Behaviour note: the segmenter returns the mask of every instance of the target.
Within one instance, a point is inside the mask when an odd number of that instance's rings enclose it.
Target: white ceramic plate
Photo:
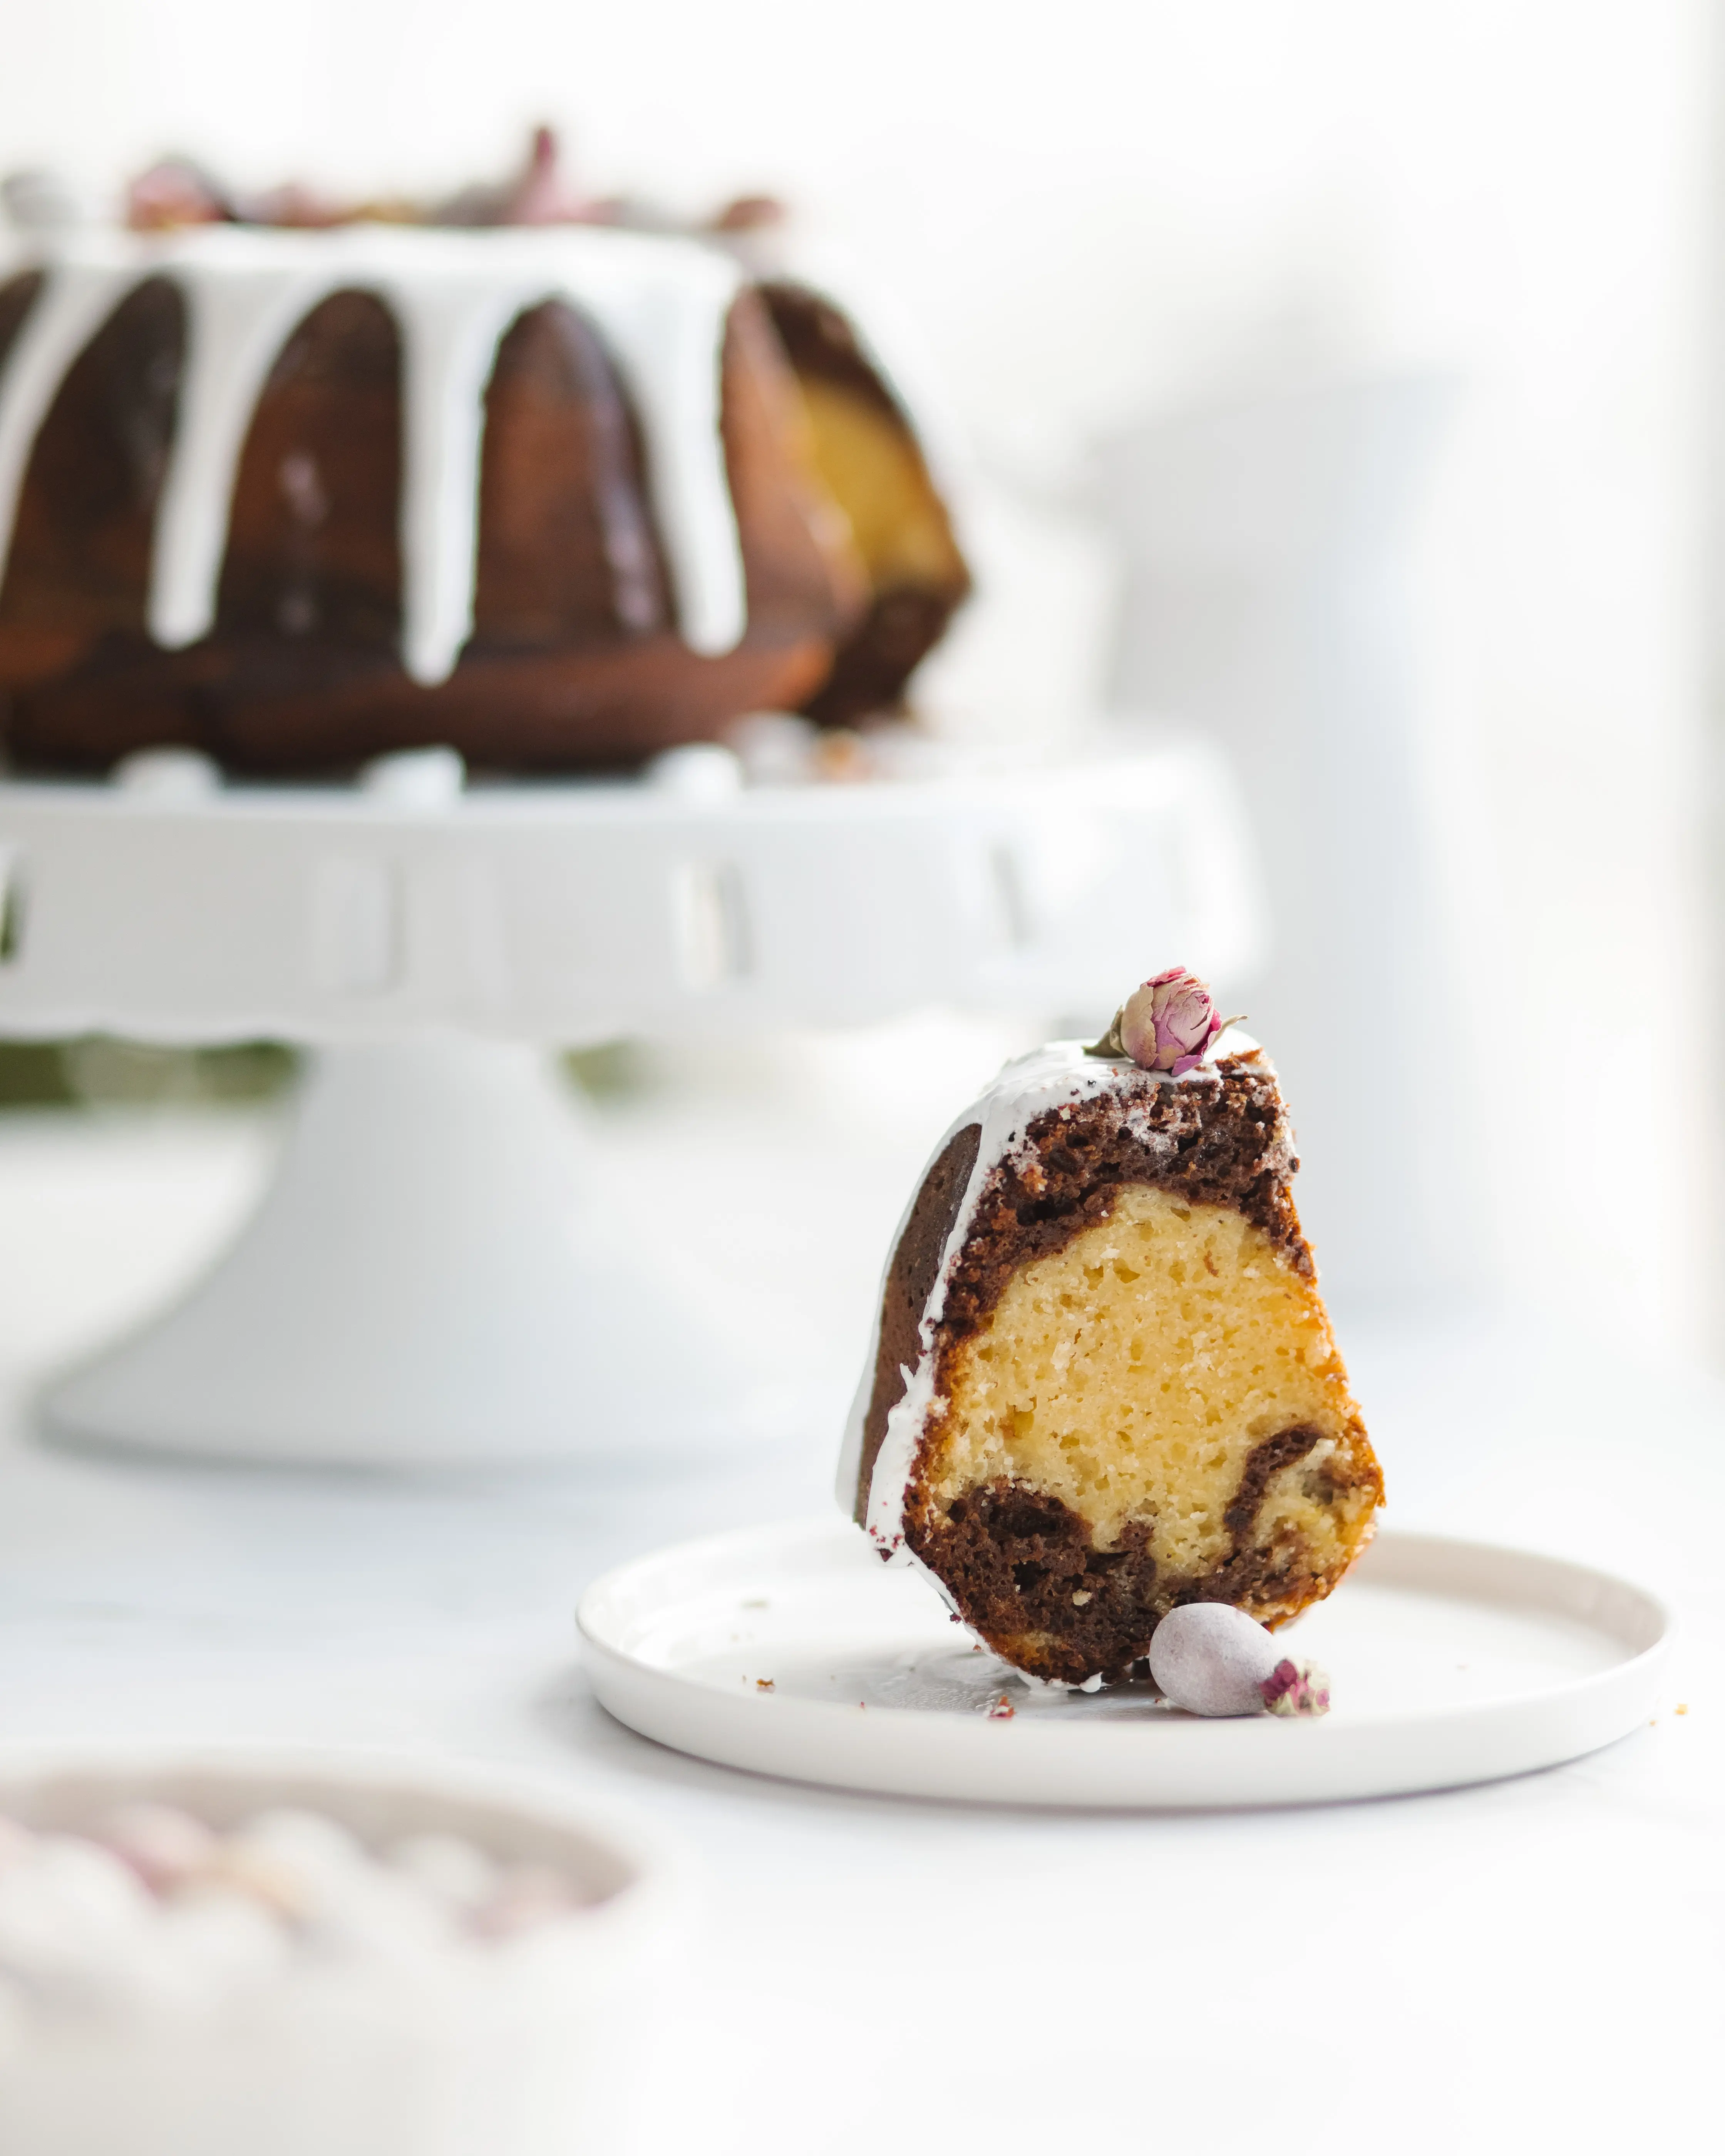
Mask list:
[[[675,1547],[618,1568],[591,1586],[579,1606],[587,1664],[598,1698],[621,1722],[667,1746],[732,1766],[825,1784],[927,1797],[1097,1807],[1233,1806],[1353,1799],[1455,1786],[1548,1767],[1599,1748],[1642,1725],[1651,1713],[1671,1619],[1651,1594],[1611,1575],[1538,1554],[1433,1537],[1384,1532],[1341,1590],[1281,1635],[1330,1673],[1335,1707],[1323,1720],[1200,1720],[1169,1707],[1147,1685],[1088,1695],[1032,1689],[964,1633],[915,1571],[883,1566],[856,1529],[832,1520],[773,1525]]]

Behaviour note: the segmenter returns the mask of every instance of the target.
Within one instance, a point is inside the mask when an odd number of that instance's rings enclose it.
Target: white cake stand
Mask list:
[[[649,783],[468,788],[456,757],[439,750],[384,759],[354,788],[228,788],[202,758],[167,751],[133,760],[111,784],[0,784],[0,1035],[39,1040],[98,1029],[185,1045],[276,1037],[315,1049],[275,1180],[233,1247],[175,1308],[63,1383],[45,1404],[49,1429],[81,1444],[251,1460],[398,1466],[688,1451],[775,1430],[785,1411],[732,1349],[675,1298],[628,1221],[602,1215],[585,1194],[579,1123],[552,1077],[545,1044],[870,1022],[938,1004],[1044,1014],[1107,1006],[1147,963],[1175,957],[1226,978],[1247,963],[1256,924],[1240,819],[1224,771],[1207,751],[1189,747],[917,782],[747,788],[728,751],[691,748],[663,758]]]

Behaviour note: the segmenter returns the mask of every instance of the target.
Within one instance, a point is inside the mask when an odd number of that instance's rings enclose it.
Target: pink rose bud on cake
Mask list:
[[[1141,1067],[1179,1075],[1197,1065],[1224,1024],[1207,986],[1186,969],[1170,968],[1143,983],[1124,1004],[1118,1023],[1119,1037],[1125,1053]]]

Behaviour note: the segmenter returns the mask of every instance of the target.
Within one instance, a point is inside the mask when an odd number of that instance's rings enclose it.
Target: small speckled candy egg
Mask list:
[[[1153,1681],[1173,1704],[1206,1717],[1230,1717],[1263,1712],[1266,1702],[1261,1688],[1282,1660],[1282,1651],[1268,1630],[1243,1611],[1219,1603],[1194,1603],[1178,1607],[1162,1620],[1153,1636],[1148,1656]]]
[[[216,1847],[216,1836],[207,1825],[177,1806],[138,1800],[119,1807],[107,1815],[98,1830],[100,1843],[131,1869],[152,1892],[164,1895],[191,1880],[209,1864]]]
[[[109,1851],[74,1836],[54,1835],[36,1837],[28,1856],[8,1866],[0,1881],[0,1972],[38,1995],[95,2000],[107,1994],[121,1980],[147,1932],[155,1906],[135,1874]]]
[[[472,1843],[448,1834],[423,1833],[399,1840],[387,1851],[387,1860],[393,1870],[413,1881],[439,1905],[465,1917],[487,1903],[496,1890],[498,1866]]]

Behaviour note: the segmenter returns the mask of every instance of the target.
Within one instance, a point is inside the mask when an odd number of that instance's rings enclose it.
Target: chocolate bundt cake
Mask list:
[[[1097,1050],[1059,1043],[1010,1065],[942,1139],[905,1216],[888,1265],[874,1351],[851,1418],[840,1491],[883,1554],[926,1567],[958,1614],[1004,1658],[1034,1676],[1073,1683],[1130,1675],[1168,1610],[1191,1601],[1226,1602],[1274,1627],[1332,1590],[1370,1537],[1382,1480],[1337,1353],[1289,1188],[1297,1163],[1273,1067],[1250,1037],[1218,1020],[1202,985],[1176,972],[1145,984]]]
[[[239,771],[275,774],[339,767],[395,748],[448,742],[480,766],[546,770],[623,766],[763,708],[843,718],[891,707],[968,587],[951,526],[900,401],[836,306],[791,284],[755,285],[720,244],[689,236],[566,224],[472,231],[355,222],[333,229],[270,229],[226,222],[146,232],[69,230],[0,263],[0,715],[8,756],[23,766],[100,768],[135,748],[185,743]]]

